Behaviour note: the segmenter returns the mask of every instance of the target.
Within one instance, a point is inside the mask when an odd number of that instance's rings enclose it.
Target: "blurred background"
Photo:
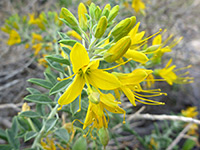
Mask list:
[[[182,41],[178,45],[173,48],[173,51],[165,55],[161,67],[164,67],[170,58],[173,58],[173,63],[177,65],[177,67],[183,67],[191,64],[193,68],[189,68],[190,76],[194,77],[194,83],[179,85],[175,84],[171,86],[164,82],[160,82],[155,84],[156,88],[158,84],[162,91],[169,94],[161,99],[167,104],[163,106],[145,106],[143,113],[158,114],[180,114],[182,110],[187,108],[190,106],[196,106],[198,111],[200,111],[200,18],[200,0],[167,0],[163,1],[159,0],[143,0],[146,6],[145,15],[141,13],[136,14],[131,6],[132,1],[119,0],[99,1],[92,1],[94,3],[104,7],[106,3],[110,3],[112,7],[117,4],[120,5],[120,11],[117,20],[136,15],[138,22],[141,22],[141,30],[146,30],[146,35],[150,35],[158,31],[160,28],[167,29],[166,37],[173,34],[175,38],[184,37]],[[8,35],[0,30],[0,113],[0,127],[3,129],[10,127],[12,118],[15,115],[20,111],[23,103],[23,99],[28,93],[25,89],[31,85],[26,81],[30,78],[44,78],[43,72],[44,67],[35,62],[33,58],[30,57],[33,52],[29,49],[25,49],[23,45],[8,46],[7,43]],[[76,13],[79,2],[84,2],[89,4],[91,1],[67,0],[0,0],[0,18],[1,16],[0,26],[4,25],[6,19],[11,15],[16,13],[20,15],[27,15],[33,12],[38,13],[38,14],[43,11],[46,12],[50,10],[60,12],[61,7],[65,7],[77,15]],[[135,135],[120,128],[113,128],[113,131],[122,135],[121,137],[116,139],[120,144],[120,148],[123,149],[127,146],[131,149],[131,145],[137,145],[139,142],[135,139]],[[143,120],[138,122],[134,121],[130,122],[135,131],[141,136],[152,134],[152,132],[155,128],[154,121]],[[127,114],[132,114],[141,108],[143,105],[138,103],[137,107],[130,106],[127,100],[127,105],[124,107],[131,108],[131,111]],[[111,140],[109,144],[109,149],[117,149],[115,141]],[[159,127],[162,122],[155,122]],[[0,140],[0,144],[5,142]]]

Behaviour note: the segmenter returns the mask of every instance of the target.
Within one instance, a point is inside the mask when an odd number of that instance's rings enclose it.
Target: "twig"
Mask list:
[[[5,77],[0,80],[4,81],[12,77],[21,72],[25,69],[34,61],[34,56],[32,59],[21,68],[14,71]]]
[[[193,118],[180,116],[168,115],[160,115],[144,114],[133,114],[135,115],[131,115],[129,119],[132,120],[142,119],[157,120],[165,120],[180,121],[194,123],[198,124],[199,126],[200,124],[200,120],[195,119]]]
[[[11,108],[17,111],[20,111],[22,109],[18,107],[22,107],[23,103],[13,104],[14,103],[9,103],[7,104],[2,104],[0,105],[0,109],[6,109]],[[33,106],[36,104],[34,103],[28,103],[29,106]]]
[[[1,124],[6,127],[9,128],[13,125],[12,124],[7,118],[0,117],[0,124]]]
[[[183,138],[185,134],[190,128],[192,124],[191,122],[190,124],[189,124],[183,129],[172,143],[168,146],[167,150],[172,150],[174,146],[178,144],[179,141]]]
[[[0,91],[3,90],[4,90],[20,82],[20,81],[21,80],[18,79],[14,80],[2,86],[0,86]]]

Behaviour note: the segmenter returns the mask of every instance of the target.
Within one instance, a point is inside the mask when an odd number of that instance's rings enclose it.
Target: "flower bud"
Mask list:
[[[108,144],[109,140],[109,134],[107,128],[103,127],[101,128],[100,128],[98,132],[99,134],[99,138],[101,143],[104,147]]]
[[[123,20],[118,23],[111,31],[111,35],[116,36],[122,32],[129,24],[131,21],[131,19],[129,18],[127,18]]]
[[[111,63],[112,62],[116,61],[117,60],[125,54],[129,48],[131,44],[131,40],[130,36],[126,36],[122,38],[119,41],[109,49],[108,50],[104,55],[104,60]]]
[[[87,19],[85,15],[86,13],[87,15],[87,10],[84,4],[82,3],[80,3],[78,7],[78,14],[80,27],[85,31],[87,30]]]
[[[111,9],[113,10],[111,10],[109,15],[108,18],[108,22],[111,22],[117,15],[119,11],[119,5],[116,5],[116,6]]]
[[[98,21],[101,15],[102,11],[98,5],[95,10],[95,20]]]
[[[130,18],[128,19],[130,19],[130,23],[126,26],[127,27],[123,29],[118,35],[114,36],[115,41],[117,41],[123,37],[127,35],[128,35],[128,34],[131,30],[135,24],[136,22],[136,17],[134,16]]]
[[[105,32],[107,28],[107,20],[105,16],[102,16],[99,21],[96,28],[95,33],[95,37],[97,38],[101,38]]]
[[[87,150],[87,142],[85,137],[81,136],[82,137],[79,137],[78,141],[77,139],[72,148],[72,150]]]
[[[161,46],[159,45],[153,45],[144,50],[142,52],[146,54],[154,53],[156,50],[159,50],[157,49]]]
[[[130,58],[135,61],[138,62],[142,63],[146,63],[149,59],[148,58],[144,53],[134,50],[128,50],[124,55],[124,57],[129,58]]]
[[[89,12],[92,19],[96,18],[95,17],[95,11],[96,7],[94,3],[91,3],[89,7]]]
[[[104,8],[103,13],[102,11],[102,16],[106,16],[106,19],[109,15],[109,13],[111,8],[110,4],[107,4]]]
[[[98,104],[100,101],[100,94],[97,92],[93,92],[88,96],[90,97],[88,97],[91,102],[95,104]]]
[[[67,21],[67,23],[73,27],[76,26],[78,26],[78,22],[76,18],[74,16],[68,9],[64,8],[62,8],[61,11],[61,18],[64,18],[65,21]]]

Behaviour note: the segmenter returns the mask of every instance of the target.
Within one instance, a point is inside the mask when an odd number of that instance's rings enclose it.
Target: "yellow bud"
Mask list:
[[[96,28],[95,33],[95,37],[97,38],[101,38],[105,32],[107,28],[107,20],[105,16],[102,16],[99,21]]]
[[[104,147],[108,144],[109,140],[109,136],[108,129],[103,127],[104,128],[100,128],[98,132],[99,134],[99,138],[101,143]]]
[[[86,13],[87,15],[87,10],[84,4],[82,3],[80,3],[78,7],[78,14],[80,27],[85,31],[87,30],[87,19],[85,15]]]
[[[113,10],[111,10],[109,15],[108,18],[108,22],[111,22],[117,15],[119,11],[119,5],[116,5],[116,6],[111,9]]]
[[[69,23],[72,27],[77,26],[78,26],[78,22],[76,18],[74,16],[68,9],[64,8],[62,8],[61,11],[61,18],[64,18],[65,22],[66,20],[68,24]]]
[[[106,19],[109,15],[109,13],[111,8],[110,4],[107,4],[104,8],[103,13],[102,11],[102,16],[106,16]]]
[[[93,92],[88,96],[90,97],[88,97],[91,102],[97,104],[100,102],[100,94],[97,92]]]
[[[104,60],[111,63],[112,62],[116,61],[117,60],[125,54],[129,48],[131,44],[131,40],[130,36],[126,36],[122,38],[119,41],[109,49],[108,50],[104,55]]]
[[[127,18],[123,20],[118,23],[111,31],[111,35],[116,36],[120,34],[129,24],[131,21],[131,19],[129,18]]]

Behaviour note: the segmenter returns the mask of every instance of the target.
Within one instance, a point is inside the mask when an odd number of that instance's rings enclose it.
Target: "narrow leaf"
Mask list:
[[[41,94],[31,94],[33,95],[29,95],[24,98],[25,100],[37,103],[43,104],[47,104],[52,103],[52,101],[48,96]]]
[[[28,80],[27,81],[32,83],[38,85],[47,89],[51,89],[53,85],[48,81],[41,79],[36,78],[32,78]]]
[[[71,83],[72,80],[70,79],[66,80],[64,80],[59,82],[53,87],[51,89],[49,94],[52,95],[57,93],[61,91],[66,89]]]

